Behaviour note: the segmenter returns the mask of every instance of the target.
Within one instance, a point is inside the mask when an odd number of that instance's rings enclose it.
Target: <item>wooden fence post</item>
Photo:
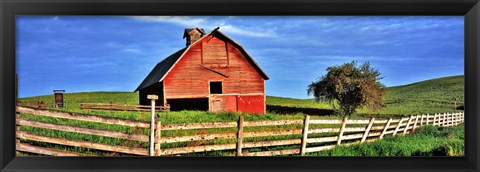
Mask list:
[[[370,130],[375,120],[375,119],[376,118],[372,117],[366,129],[362,138],[361,143],[365,142],[365,141],[368,136]]]
[[[443,116],[442,126],[445,127],[447,120],[447,115],[445,112]]]
[[[239,119],[237,125],[238,129],[237,136],[237,146],[236,150],[237,152],[237,156],[242,156],[243,139],[243,126],[244,118],[243,116],[239,116]]]
[[[155,127],[156,125],[155,134],[155,156],[161,156],[161,121],[156,121]]]
[[[428,122],[430,119],[430,114],[427,113],[427,122],[426,122],[428,126]],[[435,119],[434,120],[435,122]],[[435,124],[435,123],[434,122],[434,124]]]
[[[16,145],[17,147],[20,143],[20,140],[18,136],[18,132],[21,130],[19,128],[21,127],[18,125],[16,125],[15,129],[16,135],[15,140],[16,138]],[[17,122],[19,119],[19,112],[17,112],[15,113],[16,119]],[[21,153],[17,151],[16,150],[16,155],[18,155]],[[17,123],[16,121],[15,123]]]
[[[460,123],[458,121],[459,117],[458,113],[455,113],[455,124],[456,126]]]
[[[302,134],[301,149],[301,156],[304,156],[306,152],[306,147],[308,136],[309,125],[310,115],[306,115],[304,119],[304,127],[302,132],[303,136]]]
[[[419,120],[419,115],[417,115],[415,119],[414,126],[413,125],[413,130],[411,131],[415,131],[416,127],[417,129],[418,118]]]
[[[387,131],[390,124],[392,120],[392,118],[389,118],[389,119],[386,124],[379,138],[382,139],[383,139],[384,136],[386,132]]]
[[[20,131],[20,127],[21,126],[17,125],[17,122],[16,123],[16,132],[15,130],[16,134],[16,144],[20,144],[20,139],[18,137],[18,132]],[[15,117],[16,121],[17,121],[19,120],[20,114],[21,113],[17,112],[15,114],[16,119]]]
[[[423,124],[424,118],[424,114],[422,114],[421,117],[420,126],[424,125]]]
[[[344,117],[342,123],[341,129],[340,129],[338,138],[337,143],[337,145],[340,145],[341,143],[344,131],[344,129],[345,129],[348,118],[346,117]]]
[[[159,98],[158,97],[157,95],[147,95],[147,99],[150,99],[151,101],[151,115],[150,132],[150,149],[149,154],[150,156],[154,156],[154,140],[155,130],[154,132],[155,124],[155,100]],[[110,108],[112,107],[112,103],[110,100]]]
[[[403,135],[406,135],[406,133],[408,130],[410,123],[411,125],[411,121],[413,118],[412,114],[409,118],[405,128],[403,132]]]
[[[449,123],[448,118],[448,113],[444,113],[444,123],[443,123],[445,127],[448,126],[448,121]]]
[[[436,126],[437,124],[437,113],[434,114],[433,126]]]
[[[397,133],[404,119],[402,116],[396,127],[394,131],[393,135],[394,137]]]

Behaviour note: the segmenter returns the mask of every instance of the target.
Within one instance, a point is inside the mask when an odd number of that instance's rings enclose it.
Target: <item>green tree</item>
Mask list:
[[[313,94],[317,101],[323,98],[331,102],[334,101],[338,102],[340,107],[336,108],[337,112],[346,116],[350,116],[355,113],[356,109],[360,107],[367,107],[374,110],[380,109],[383,105],[384,85],[378,81],[383,78],[379,71],[370,67],[370,63],[366,62],[359,66],[358,66],[356,61],[352,61],[352,62],[344,64],[340,66],[335,65],[327,68],[327,74],[322,76],[316,81],[312,82],[308,87],[307,92],[309,96]]]

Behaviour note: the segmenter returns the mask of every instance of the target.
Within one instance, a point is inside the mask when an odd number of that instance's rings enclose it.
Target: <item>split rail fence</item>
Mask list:
[[[112,102],[108,103],[88,103],[80,102],[80,108],[83,109],[103,110],[120,111],[151,111],[151,106],[147,105],[140,105],[120,104],[113,104]],[[169,111],[171,107],[167,106],[155,106],[155,110],[158,111]]]
[[[48,155],[69,156],[78,156],[82,153],[70,152],[21,143],[19,139],[92,149],[126,154],[146,156],[167,156],[201,152],[228,150],[232,151],[237,156],[271,156],[278,155],[299,154],[303,156],[307,153],[316,152],[333,148],[339,145],[347,145],[373,141],[389,135],[404,135],[413,131],[421,125],[430,125],[442,127],[459,125],[464,122],[464,113],[448,113],[429,115],[418,115],[394,119],[378,119],[372,118],[368,120],[353,120],[345,118],[339,120],[325,119],[317,119],[307,115],[304,119],[292,120],[245,121],[242,115],[236,122],[215,122],[172,124],[161,124],[161,121],[155,121],[155,125],[151,126],[149,122],[141,121],[135,121],[91,115],[63,112],[52,110],[43,110],[24,107],[17,107],[17,151]],[[80,127],[46,123],[19,118],[19,113],[31,114],[38,116],[44,116],[75,120],[144,128],[154,127],[153,137],[154,151],[152,155],[147,148],[130,147],[70,140],[37,135],[24,131],[20,131],[18,127],[25,126],[72,132],[152,143],[152,141],[148,135],[133,134],[85,128]],[[213,129],[215,128],[234,128],[233,132],[179,136],[162,136],[161,132],[175,130]],[[166,148],[162,148],[160,144],[214,140],[217,139],[235,139],[235,143]],[[292,129],[264,130],[243,130],[250,127],[269,126],[284,126],[286,125],[298,126]],[[250,141],[254,138],[277,136],[290,136],[296,137],[282,137],[291,139],[263,141]],[[273,146],[287,146],[286,149],[249,152],[249,148],[264,148]]]

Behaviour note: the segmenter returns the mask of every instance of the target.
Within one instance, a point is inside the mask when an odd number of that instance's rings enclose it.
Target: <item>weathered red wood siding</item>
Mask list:
[[[238,111],[248,113],[257,113],[262,114],[265,112],[264,95],[260,95],[256,96],[239,96],[237,97],[237,101]]]
[[[226,98],[227,95],[240,95],[245,94],[264,95],[264,80],[236,47],[220,38],[211,36],[207,36],[198,43],[192,46],[176,64],[164,79],[165,85],[165,98],[188,98],[209,97],[209,81],[222,81],[222,87],[223,97],[217,95],[216,98],[222,100],[222,108],[227,111],[236,111],[238,103],[231,98]],[[228,78],[208,70],[201,66],[202,64],[207,67],[220,72],[228,76]],[[265,103],[263,97],[261,102]]]

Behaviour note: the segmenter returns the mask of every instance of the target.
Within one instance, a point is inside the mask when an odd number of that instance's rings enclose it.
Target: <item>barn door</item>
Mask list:
[[[222,99],[217,98],[212,96],[211,98],[210,96],[210,111],[213,112],[219,112],[223,111],[222,104]]]

